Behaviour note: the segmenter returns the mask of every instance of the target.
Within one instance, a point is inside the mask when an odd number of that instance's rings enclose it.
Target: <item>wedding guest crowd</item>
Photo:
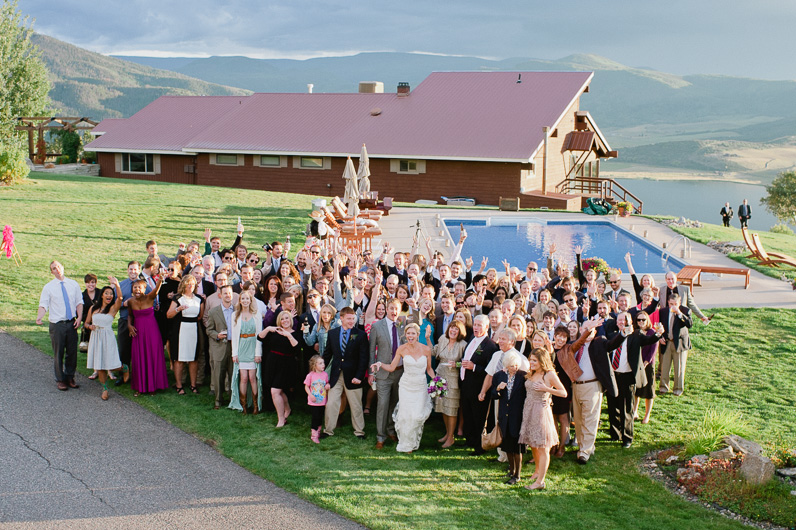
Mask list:
[[[424,425],[435,410],[445,428],[439,447],[450,448],[460,437],[476,456],[484,454],[482,432],[501,429],[500,460],[508,463],[507,484],[520,482],[523,455],[530,446],[535,469],[528,489],[544,489],[550,458],[562,458],[570,446],[578,464],[586,464],[593,455],[604,394],[607,399],[610,438],[631,448],[641,398],[646,402],[642,423],[649,423],[656,392],[683,395],[692,315],[709,322],[673,272],[667,273],[665,287],[657,287],[651,275],[636,276],[629,253],[625,258],[631,284],[625,290],[622,270],[600,271],[582,260],[577,246],[572,270],[551,244],[546,267],[530,260],[523,272],[504,260],[502,276],[483,258],[477,271],[472,258],[461,259],[466,230],[449,257],[432,251],[429,241],[416,240],[407,253],[389,247],[360,251],[342,247],[336,235],[322,241],[311,238],[291,258],[291,241],[273,241],[255,252],[245,244],[243,225],[228,249],[206,229],[203,254],[198,240],[181,246],[173,258],[158,253],[157,241],[146,241],[147,258],[129,261],[123,282],[109,276],[109,285],[98,289],[96,274],[86,274],[84,294],[56,260],[49,265],[54,279],[42,288],[37,324],[49,313],[57,389],[79,388],[75,381],[79,330],[87,343],[88,365],[102,385],[101,399],[109,399],[108,379],[119,385],[130,382],[135,395],[168,390],[168,370],[175,376],[171,392],[198,394],[207,380],[215,409],[227,408],[254,415],[275,412],[276,428],[284,427],[306,394],[312,443],[337,434],[340,415],[348,408],[355,437],[365,439],[369,422],[379,451],[392,442],[398,451],[410,453],[420,448]],[[119,313],[117,337],[110,327]]]

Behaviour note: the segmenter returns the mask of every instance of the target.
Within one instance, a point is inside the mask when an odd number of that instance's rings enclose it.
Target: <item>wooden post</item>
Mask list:
[[[542,194],[546,196],[547,174],[548,156],[549,130],[548,126],[543,127],[544,135],[544,153],[542,181]]]

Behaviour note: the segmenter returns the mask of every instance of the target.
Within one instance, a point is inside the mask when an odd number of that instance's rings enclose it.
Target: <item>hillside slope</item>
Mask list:
[[[161,95],[233,95],[248,94],[247,90],[211,83],[174,72],[150,67],[95,53],[44,35],[36,34],[33,40],[42,52],[42,57],[49,71],[53,87],[50,94],[54,106],[60,114],[86,116],[97,120],[105,118],[130,116]]]

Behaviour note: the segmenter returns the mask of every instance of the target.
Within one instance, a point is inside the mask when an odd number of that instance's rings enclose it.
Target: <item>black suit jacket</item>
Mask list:
[[[612,317],[604,320],[603,324],[597,328],[596,334],[599,336],[601,335],[609,339],[613,338],[618,334],[619,330],[614,317]]]
[[[641,387],[647,384],[646,374],[641,361],[641,348],[654,343],[661,337],[657,335],[651,335],[641,334],[640,330],[636,329],[627,337],[627,348],[628,362],[631,368],[631,372],[635,379],[637,387]],[[621,340],[619,344],[621,347]]]
[[[674,338],[675,346],[678,352],[686,351],[691,349],[691,345],[689,329],[692,325],[692,319],[690,315],[690,310],[684,306],[680,306],[679,309],[682,314],[674,319],[672,334]],[[660,310],[660,321],[664,327],[664,333],[663,337],[669,342],[669,323],[670,311],[668,307],[665,307]]]
[[[588,350],[590,361],[596,377],[601,384],[605,393],[610,397],[616,397],[618,394],[618,388],[615,379],[614,371],[611,367],[610,352],[619,346],[624,338],[621,334],[617,334],[614,338],[608,339],[603,336],[598,336],[593,339],[589,345]]]
[[[202,279],[202,287],[203,291],[202,293],[205,297],[210,296],[210,295],[215,293],[216,289],[216,287],[214,283],[210,281]]]
[[[485,337],[474,353],[471,359],[475,366],[473,370],[465,370],[465,376],[462,382],[462,390],[471,392],[480,393],[486,374],[485,370],[492,356],[499,348],[496,343],[487,337]]]
[[[408,276],[406,268],[400,274],[394,266],[388,266],[385,264],[381,264],[380,266],[385,282],[389,275],[394,274],[398,277],[400,283],[404,284],[408,284]]]
[[[337,382],[342,371],[345,387],[349,389],[361,388],[366,379],[369,355],[369,343],[365,331],[355,327],[351,329],[345,352],[341,352],[340,342],[342,327],[330,329],[323,358],[326,364],[331,366],[330,380],[329,384],[333,387]],[[363,382],[359,384],[351,383],[356,378]]]
[[[498,414],[498,422],[503,436],[508,435],[515,438],[519,437],[523,416],[523,410],[526,397],[525,378],[526,372],[518,370],[515,375],[510,399],[508,399],[508,389],[496,390],[497,386],[501,383],[507,383],[508,379],[508,374],[504,371],[500,371],[494,375],[492,386],[492,393],[494,398],[499,399]]]

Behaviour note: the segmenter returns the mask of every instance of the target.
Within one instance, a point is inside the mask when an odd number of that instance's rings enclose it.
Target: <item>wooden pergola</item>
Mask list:
[[[99,123],[86,117],[63,117],[59,116],[49,117],[38,116],[40,117],[17,117],[17,123],[15,130],[28,132],[29,155],[32,161],[36,155],[36,143],[34,140],[34,133],[38,132],[40,147],[38,155],[38,159],[43,161],[48,155],[44,146],[44,133],[49,130],[64,130],[68,131],[91,130]]]

